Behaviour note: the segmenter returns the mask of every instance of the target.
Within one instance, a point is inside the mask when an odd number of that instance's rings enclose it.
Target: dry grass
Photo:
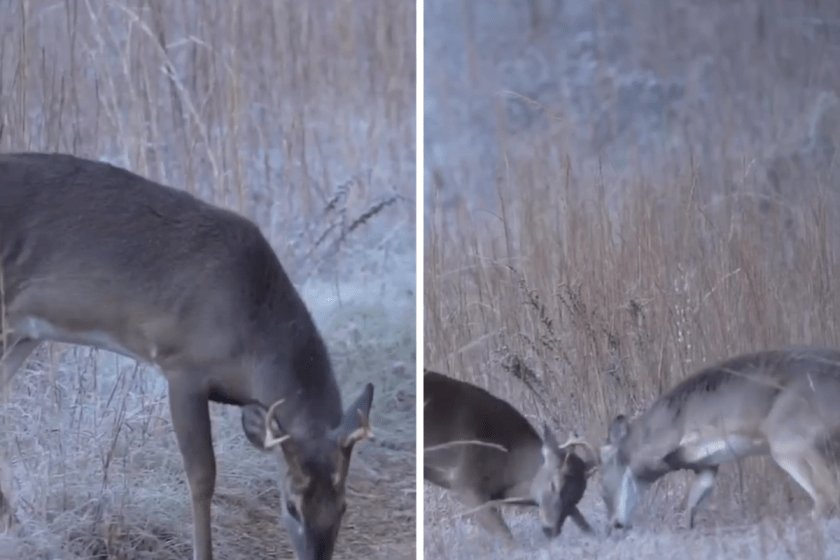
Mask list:
[[[758,2],[683,3],[632,3],[638,43],[627,46],[627,63],[666,73],[676,65],[695,65],[694,53],[717,53],[728,63],[709,70],[722,89],[710,98],[689,97],[687,113],[676,116],[676,131],[651,159],[642,158],[644,138],[627,138],[624,169],[597,160],[604,155],[567,120],[551,118],[563,107],[541,107],[541,125],[523,133],[498,133],[494,183],[475,190],[467,187],[482,170],[475,162],[452,153],[449,169],[428,169],[425,235],[425,366],[480,385],[515,404],[536,424],[543,418],[561,434],[575,430],[601,445],[612,417],[619,413],[637,414],[669,387],[706,364],[746,351],[796,344],[839,346],[840,293],[834,287],[840,268],[840,219],[837,195],[840,109],[824,110],[818,90],[840,92],[836,48],[823,41],[821,52],[792,25],[795,9],[768,13],[757,38]],[[656,485],[635,520],[641,533],[622,543],[579,537],[573,527],[547,547],[540,537],[535,513],[507,516],[524,550],[504,553],[507,558],[555,557],[562,553],[614,558],[673,554],[674,548],[697,551],[697,557],[753,557],[741,548],[763,550],[757,557],[773,557],[777,547],[808,557],[836,556],[837,523],[816,526],[797,523],[810,506],[806,494],[766,459],[744,461],[742,482],[736,465],[724,466],[709,511],[698,516],[701,537],[680,536],[682,518],[676,514],[687,477],[674,474]],[[429,558],[501,557],[487,535],[451,518],[464,508],[427,483],[425,499],[425,548]],[[588,490],[582,511],[596,527],[606,522],[595,479]],[[774,166],[795,170],[777,186],[771,179]],[[460,193],[460,204],[444,199],[443,191]],[[454,108],[474,101],[466,96],[448,102]],[[768,532],[766,523],[790,527]],[[461,184],[446,183],[454,176],[465,178]],[[722,529],[735,525],[741,534]]]
[[[133,0],[64,2],[57,0],[0,0],[0,151],[61,151],[111,162],[244,214],[259,223],[312,310],[329,346],[346,402],[368,379],[377,385],[371,422],[381,442],[358,445],[349,477],[349,503],[336,554],[343,558],[414,558],[414,443],[414,184],[415,16],[413,3],[258,1],[245,2]],[[17,377],[0,412],[4,435],[2,481],[11,490],[18,523],[0,538],[0,558],[171,559],[191,557],[191,514],[181,459],[172,432],[162,376],[108,353],[58,345],[43,346]],[[290,554],[279,522],[274,460],[255,451],[243,438],[237,409],[213,405],[214,435],[219,472],[214,510],[214,546],[219,558],[264,558]]]

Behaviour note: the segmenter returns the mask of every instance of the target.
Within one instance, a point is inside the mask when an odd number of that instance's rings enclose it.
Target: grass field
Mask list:
[[[376,385],[371,423],[377,439],[357,445],[348,480],[348,507],[337,545],[338,558],[415,558],[415,149],[415,12],[413,3],[337,3],[324,0],[254,2],[123,0],[112,2],[0,1],[0,147],[0,151],[59,151],[108,161],[247,215],[261,226],[310,309],[328,345],[346,404],[368,380]],[[184,472],[172,429],[162,375],[109,353],[56,344],[43,346],[17,375],[0,408],[3,438],[0,481],[11,497],[18,523],[0,536],[0,559],[191,559],[192,520]],[[217,490],[213,505],[215,554],[226,559],[288,557],[291,553],[280,525],[275,458],[255,451],[243,436],[238,408],[212,405],[218,469]]]
[[[540,50],[563,57],[547,27],[500,38],[496,50],[480,48],[504,31],[480,27],[461,16],[472,87],[441,70],[438,82],[452,86],[431,92],[440,122],[455,121],[474,106],[489,107],[483,117],[427,140],[427,152],[439,155],[426,162],[424,366],[480,385],[514,404],[538,427],[544,419],[562,437],[574,430],[600,446],[616,413],[638,414],[666,389],[703,366],[742,352],[799,344],[839,346],[837,277],[840,270],[840,224],[838,210],[840,114],[835,6],[824,3],[660,3],[601,2],[599,16],[616,4],[628,10],[628,37],[614,60],[592,59],[592,72],[600,80],[588,90],[591,99],[564,102],[545,93],[528,103],[531,124],[512,130],[507,102],[518,92],[502,92],[487,69],[514,67],[519,53]],[[698,514],[698,528],[689,533],[679,509],[689,476],[672,474],[656,484],[639,509],[633,532],[623,539],[605,536],[606,514],[595,474],[580,507],[597,531],[584,537],[571,522],[551,543],[545,540],[535,511],[503,510],[518,544],[511,551],[460,514],[466,509],[436,487],[425,484],[424,543],[427,559],[486,558],[840,558],[840,525],[835,518],[812,524],[808,496],[766,458],[751,458],[740,465],[724,465],[708,509]],[[660,129],[638,127],[599,142],[570,115],[575,102],[588,103],[610,116],[621,65],[651,70],[658,77],[680,69],[688,76],[683,102]],[[559,60],[543,69],[545,83],[575,79]],[[805,33],[806,16],[826,23],[824,36]],[[453,148],[491,144],[492,158]],[[605,44],[614,30],[605,23],[593,34]],[[494,20],[511,32],[513,16]],[[447,4],[433,0],[435,14],[444,11]],[[439,59],[427,75],[446,65]],[[474,21],[491,21],[483,11]]]

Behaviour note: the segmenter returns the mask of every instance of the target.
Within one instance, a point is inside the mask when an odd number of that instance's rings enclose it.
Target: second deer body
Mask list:
[[[602,490],[612,528],[628,527],[643,491],[660,478],[673,471],[690,470],[696,474],[686,496],[688,526],[693,526],[697,509],[713,488],[719,465],[753,455],[768,455],[807,492],[814,502],[813,517],[818,519],[840,500],[840,485],[832,465],[837,456],[836,442],[840,432],[840,351],[819,348],[793,348],[764,351],[733,357],[698,372],[675,386],[633,421],[619,414],[610,425],[607,443],[601,448]]]
[[[538,506],[544,533],[551,538],[559,534],[566,518],[570,516],[582,531],[590,532],[591,528],[577,507],[585,490],[591,466],[568,448],[573,445],[582,444],[581,440],[572,440],[561,446],[546,426],[543,440],[524,416],[507,402],[476,386],[430,370],[424,370],[424,446],[429,450],[424,453],[424,479],[454,493],[466,506],[477,508],[477,519],[484,528],[512,542],[512,536],[499,511],[488,502],[500,500],[513,505]]]

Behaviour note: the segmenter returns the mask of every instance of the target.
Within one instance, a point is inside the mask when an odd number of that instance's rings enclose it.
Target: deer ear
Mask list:
[[[558,463],[559,458],[557,451],[549,445],[544,443],[542,447],[542,453],[544,461],[547,466],[552,467]]]
[[[608,435],[608,444],[616,444],[625,438],[629,433],[630,429],[629,422],[626,416],[622,415],[618,415],[610,425]]]
[[[614,455],[616,451],[616,446],[611,444],[607,444],[600,447],[599,452],[599,459],[601,464],[607,463],[611,460]]]
[[[335,429],[335,436],[341,448],[349,452],[351,451],[355,443],[364,439],[371,438],[373,435],[368,422],[373,397],[374,387],[372,383],[368,383],[360,395],[356,400],[345,412],[340,425]]]
[[[542,453],[546,463],[556,463],[559,457],[558,443],[553,433],[546,423],[544,421],[543,428],[543,438]]]
[[[354,445],[359,441],[373,437],[369,422],[369,416],[373,398],[374,388],[373,383],[368,383],[354,403],[347,409],[341,422],[334,432],[334,437],[338,444],[340,452],[338,458],[333,482],[336,487],[342,486],[347,474]]]
[[[543,424],[543,438],[544,444],[548,445],[555,449],[558,447],[558,443],[552,431],[545,421]]]

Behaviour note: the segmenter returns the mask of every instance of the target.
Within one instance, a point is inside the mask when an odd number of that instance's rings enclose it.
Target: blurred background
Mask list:
[[[838,293],[834,288],[840,245],[840,3],[821,0],[660,1],[652,0],[499,0],[495,2],[427,0],[425,5],[424,366],[480,385],[517,406],[537,426],[544,418],[562,438],[573,429],[601,446],[614,415],[639,413],[667,388],[704,366],[741,352],[799,344],[838,346]],[[622,541],[604,539],[606,512],[594,477],[580,508],[596,529],[596,537],[585,537],[571,524],[557,540],[546,543],[535,512],[503,511],[521,548],[502,552],[498,542],[460,515],[466,509],[429,484],[424,485],[426,558],[554,558],[562,554],[606,558],[682,557],[693,558],[828,558],[840,556],[840,523],[834,519],[812,524],[806,516],[812,505],[803,491],[766,458],[755,458],[721,468],[719,483],[694,532],[687,532],[680,512],[688,474],[673,475],[655,485],[638,513],[635,531]]]
[[[413,2],[363,3],[325,1],[116,0],[111,2],[40,0],[0,0],[0,151],[60,151],[110,162],[243,214],[259,223],[326,337],[345,402],[370,380],[376,388],[371,424],[379,441],[357,445],[348,482],[348,507],[336,550],[341,558],[415,558],[414,434],[415,430],[415,7]],[[4,489],[9,487],[19,523],[0,537],[0,558],[159,559],[191,558],[191,515],[188,490],[170,421],[163,376],[109,353],[56,344],[44,346],[16,377],[0,410],[4,441],[1,474]],[[218,477],[214,508],[214,548],[219,559],[290,557],[285,533],[280,530],[276,459],[253,449],[243,436],[238,408],[212,405]]]

